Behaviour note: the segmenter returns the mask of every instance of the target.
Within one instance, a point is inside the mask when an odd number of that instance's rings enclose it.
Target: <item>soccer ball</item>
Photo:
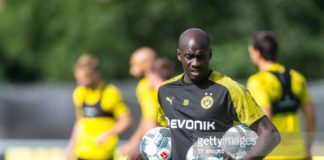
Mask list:
[[[143,137],[140,143],[140,152],[144,160],[167,160],[171,159],[171,133],[169,129],[167,128],[161,127],[157,127],[148,131]]]
[[[224,152],[230,156],[235,159],[243,159],[247,153],[256,143],[258,136],[256,133],[247,126],[242,124],[241,124],[234,126],[227,130],[223,136],[222,139],[221,143],[221,147],[224,151]]]

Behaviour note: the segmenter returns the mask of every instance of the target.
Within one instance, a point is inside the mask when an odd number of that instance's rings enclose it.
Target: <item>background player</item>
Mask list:
[[[173,61],[167,58],[158,58],[154,61],[153,65],[153,69],[152,67],[153,72],[159,76],[163,81],[167,80],[173,77],[174,75],[175,65]]]
[[[269,153],[280,141],[280,136],[275,127],[253,100],[248,91],[240,85],[226,76],[217,72],[213,71],[209,68],[209,62],[212,56],[212,51],[210,47],[210,41],[209,37],[203,30],[194,28],[187,30],[181,34],[177,51],[177,56],[182,65],[184,73],[165,82],[159,89],[158,96],[161,107],[159,118],[160,124],[164,126],[168,123],[171,131],[172,143],[172,159],[185,159],[189,149],[194,142],[195,136],[210,134],[215,134],[215,132],[224,132],[228,129],[233,126],[234,121],[238,121],[247,125],[255,131],[259,137],[254,147],[247,153],[246,159],[261,158]]]
[[[290,155],[285,157],[280,157],[283,159],[298,159],[306,157],[306,152],[309,157],[311,156],[311,145],[313,140],[313,136],[311,136],[315,130],[316,120],[311,100],[306,85],[306,81],[302,74],[292,69],[288,69],[277,62],[277,50],[278,46],[276,38],[272,32],[264,31],[254,33],[251,37],[248,48],[249,54],[252,61],[258,68],[259,72],[251,76],[248,80],[247,86],[257,103],[262,107],[264,111],[283,135],[282,142],[274,151],[272,155],[276,156],[281,155]],[[300,127],[298,114],[298,110],[302,110],[305,121],[305,131],[308,135],[306,141],[306,151],[305,150],[304,142],[301,141],[301,138],[297,132],[300,132]]]
[[[137,85],[136,89],[136,93],[138,101],[140,105],[142,115],[139,125],[135,132],[128,141],[121,149],[122,154],[130,156],[134,151],[137,147],[142,137],[148,130],[152,128],[157,127],[157,117],[158,107],[157,94],[157,90],[160,84],[167,78],[172,77],[174,70],[174,65],[171,60],[165,59],[160,59],[156,60],[156,52],[152,49],[147,47],[143,47],[136,50],[132,55],[130,61],[130,74],[134,77],[140,79]]]
[[[78,159],[94,159],[101,160],[112,159],[114,150],[118,141],[118,135],[124,131],[130,124],[131,120],[128,109],[122,98],[121,94],[117,88],[117,87],[112,84],[107,84],[100,79],[99,63],[96,57],[88,55],[82,55],[77,61],[74,68],[74,75],[78,85],[73,94],[73,99],[76,109],[76,120],[73,131],[66,154],[66,160],[70,160],[76,155]]]

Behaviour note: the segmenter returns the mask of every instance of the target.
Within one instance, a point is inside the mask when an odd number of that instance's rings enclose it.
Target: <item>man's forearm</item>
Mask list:
[[[258,138],[256,142],[256,145],[249,151],[244,159],[262,159],[272,151],[280,142],[281,138],[279,133],[275,126],[272,123],[266,116],[263,116],[263,117],[251,125],[251,128],[258,134]]]
[[[145,120],[141,120],[141,121],[138,128],[137,129],[134,134],[129,141],[131,144],[135,144],[137,145],[140,141],[145,133],[152,128],[156,127],[156,123],[155,121]]]
[[[304,104],[302,110],[304,115],[305,123],[306,141],[306,147],[308,152],[310,152],[311,148],[314,138],[314,133],[316,129],[316,117],[313,105],[309,103],[310,104]]]
[[[132,121],[129,114],[128,113],[124,115],[120,115],[122,116],[118,117],[118,120],[114,127],[114,128],[109,131],[111,135],[117,135],[121,134],[124,131],[131,125]]]
[[[244,159],[248,160],[253,159],[262,159],[267,155],[279,144],[280,140],[280,136],[278,132],[268,132],[264,133],[261,133],[263,134],[259,135],[256,145],[249,151],[247,155]]]
[[[69,160],[73,159],[74,151],[75,148],[79,130],[79,120],[77,119],[73,127],[72,133],[67,147],[65,152],[64,159],[65,160]]]

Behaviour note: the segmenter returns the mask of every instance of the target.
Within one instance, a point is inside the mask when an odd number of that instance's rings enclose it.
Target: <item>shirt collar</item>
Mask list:
[[[284,72],[285,71],[285,67],[282,65],[278,63],[274,63],[270,64],[266,70],[269,71],[273,71]]]

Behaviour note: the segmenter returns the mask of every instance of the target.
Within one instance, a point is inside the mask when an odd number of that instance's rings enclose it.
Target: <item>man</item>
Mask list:
[[[313,139],[311,133],[315,131],[316,121],[314,111],[306,85],[306,81],[302,74],[292,69],[287,68],[277,62],[277,50],[278,46],[276,38],[272,32],[264,31],[253,33],[250,39],[248,50],[252,61],[258,68],[259,72],[251,76],[248,80],[247,86],[255,100],[263,109],[267,115],[282,134],[282,142],[274,151],[271,155],[278,156],[286,156],[281,159],[304,159],[307,154],[310,159],[311,153],[311,146]],[[306,141],[306,149],[301,137],[299,136],[300,128],[298,113],[299,110],[303,111],[305,122],[305,131],[308,135]],[[274,159],[275,157],[270,158]]]
[[[175,65],[173,61],[167,58],[158,58],[154,61],[152,69],[154,73],[155,73],[164,81],[169,79],[173,77],[171,76],[174,76],[174,73]]]
[[[248,153],[245,159],[252,159],[261,158],[268,154],[280,141],[280,136],[276,129],[261,109],[254,101],[247,90],[237,83],[228,77],[220,73],[213,71],[209,68],[209,62],[212,56],[212,51],[210,47],[210,40],[208,35],[202,29],[193,28],[185,31],[180,35],[177,53],[178,60],[182,63],[184,73],[165,82],[159,89],[158,94],[159,102],[161,106],[159,117],[159,123],[163,126],[168,125],[171,131],[172,145],[172,159],[181,160],[185,160],[189,149],[200,135],[211,134],[218,132],[225,132],[236,122],[244,123],[256,132],[259,137],[255,145]]]
[[[142,115],[139,125],[135,132],[126,144],[122,147],[121,152],[125,155],[130,156],[134,150],[138,145],[143,135],[149,130],[157,126],[158,103],[157,98],[157,90],[159,86],[165,79],[171,76],[167,74],[173,74],[173,66],[167,66],[170,61],[164,60],[157,60],[157,63],[155,65],[155,60],[156,54],[154,50],[147,47],[142,48],[138,49],[132,54],[130,62],[130,74],[136,78],[140,78],[136,88],[136,93],[138,101],[140,105]],[[159,76],[160,70],[165,73],[160,73],[166,77]],[[154,66],[156,70],[154,70]]]
[[[101,80],[99,70],[99,62],[95,57],[88,55],[82,55],[75,64],[74,71],[74,75],[78,85],[73,94],[73,99],[76,109],[76,120],[73,131],[67,151],[65,159],[68,160],[72,160],[75,155],[78,159],[87,160],[93,159],[100,160],[105,160],[112,159],[114,150],[118,141],[118,135],[130,126],[131,120],[128,108],[124,102],[120,93],[116,86],[112,84],[106,84]]]

